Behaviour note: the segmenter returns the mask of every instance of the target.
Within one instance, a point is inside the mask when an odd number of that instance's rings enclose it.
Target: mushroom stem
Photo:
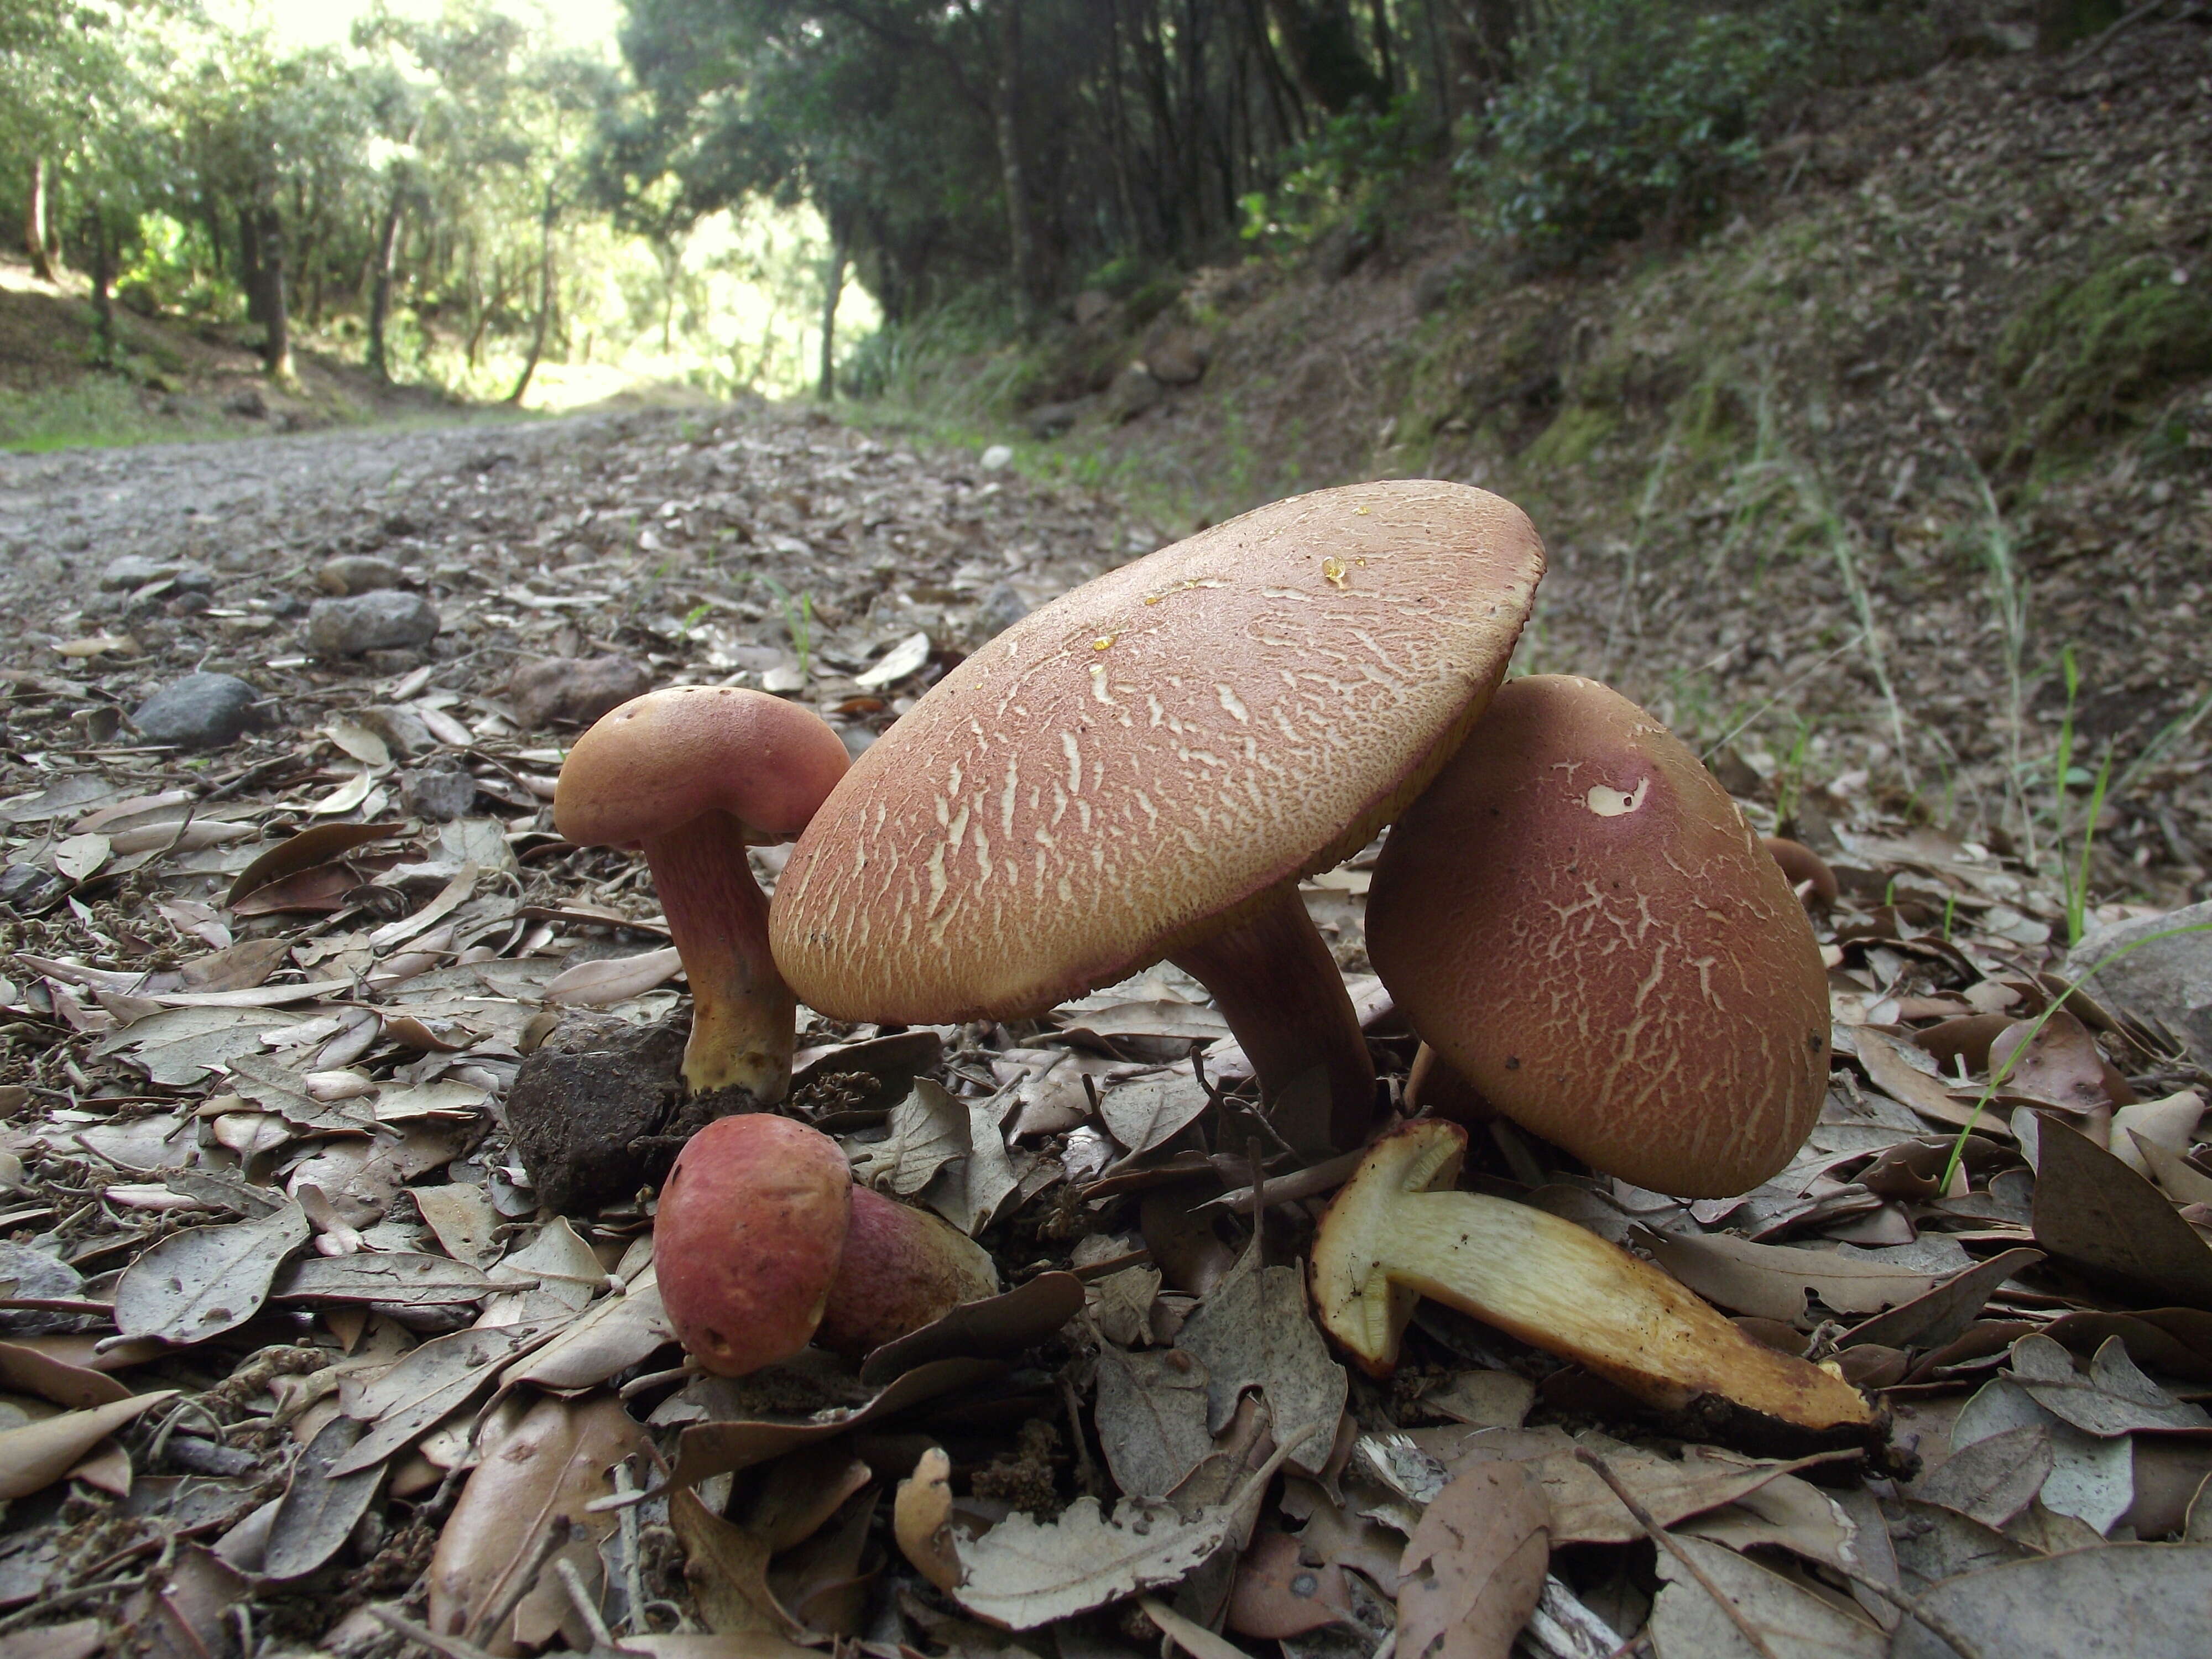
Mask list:
[[[1784,1422],[1815,1431],[1868,1424],[1871,1414],[1862,1395],[1836,1375],[1753,1341],[1720,1313],[1658,1268],[1549,1212],[1478,1194],[1426,1188],[1455,1176],[1467,1137],[1455,1125],[1418,1120],[1379,1139],[1322,1220],[1312,1258],[1315,1302],[1323,1324],[1370,1373],[1386,1376],[1395,1365],[1400,1336],[1419,1295],[1439,1300],[1547,1352],[1577,1361],[1662,1410],[1680,1411],[1699,1395],[1714,1395]]]
[[[744,836],[736,818],[723,811],[708,811],[668,831],[642,837],[642,847],[692,994],[695,1012],[683,1067],[685,1082],[694,1094],[736,1085],[763,1106],[780,1102],[787,1090],[795,1029],[796,999],[775,964],[767,939],[768,904],[747,861]]]
[[[1170,960],[1206,986],[1255,1069],[1265,1100],[1276,1109],[1276,1128],[1296,1151],[1313,1156],[1359,1146],[1370,1133],[1375,1119],[1375,1073],[1362,1029],[1339,969],[1291,880],[1273,885],[1231,925],[1172,953]],[[1326,1103],[1292,1085],[1316,1072],[1326,1084]]]
[[[862,1184],[853,1189],[851,1218],[837,1276],[832,1283],[815,1340],[821,1346],[850,1355],[860,1355],[933,1322],[956,1306],[998,1295],[997,1268],[988,1250],[935,1214],[886,1199]]]

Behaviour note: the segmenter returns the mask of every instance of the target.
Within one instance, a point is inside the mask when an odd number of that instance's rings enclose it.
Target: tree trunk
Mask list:
[[[51,283],[56,280],[56,272],[47,253],[47,169],[43,156],[33,159],[25,210],[24,232],[25,246],[35,276],[41,281]]]
[[[1027,209],[1024,171],[1018,126],[1018,110],[1022,78],[1021,55],[1021,0],[1001,0],[999,13],[1000,59],[995,104],[996,129],[1008,222],[1010,269],[1018,324],[1025,329],[1030,322],[1035,298],[1034,253]]]
[[[238,210],[240,258],[240,280],[246,299],[248,322],[264,325],[266,296],[258,228],[253,207],[242,204]]]
[[[261,268],[264,337],[263,351],[266,373],[272,380],[287,386],[295,382],[295,375],[289,331],[285,234],[282,211],[273,205],[262,208],[258,214],[258,243]]]
[[[553,252],[553,230],[555,220],[555,200],[552,185],[549,183],[542,216],[540,296],[532,340],[525,366],[507,403],[520,406],[543,354],[552,311],[555,287]]]
[[[105,366],[113,366],[119,359],[116,321],[111,292],[114,276],[112,249],[104,218],[96,206],[86,214],[87,229],[94,253],[92,294],[96,319],[99,360]]]
[[[395,181],[376,247],[369,309],[367,366],[380,382],[390,382],[386,339],[392,288],[404,214],[402,187]]]
[[[1268,0],[1269,9],[1289,54],[1294,75],[1307,96],[1333,115],[1343,114],[1362,100],[1378,110],[1388,101],[1388,89],[1361,51],[1348,0]]]
[[[1394,50],[1386,0],[1370,0],[1371,30],[1380,70],[1380,76],[1386,97],[1395,97],[1397,90],[1397,77]]]
[[[1453,80],[1473,91],[1468,104],[1480,108],[1484,88],[1511,80],[1513,47],[1519,28],[1518,0],[1473,0],[1470,4],[1445,7],[1443,27]]]
[[[836,321],[848,258],[849,230],[844,213],[834,213],[830,216],[830,250],[825,268],[818,394],[823,401],[832,401],[836,398],[834,349]]]

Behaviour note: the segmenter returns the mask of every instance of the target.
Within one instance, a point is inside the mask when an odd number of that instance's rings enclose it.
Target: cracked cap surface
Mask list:
[[[1542,543],[1517,507],[1481,489],[1431,481],[1394,481],[1325,490],[1264,507],[1109,573],[1038,610],[967,658],[860,757],[799,840],[775,896],[770,934],[779,966],[805,1002],[831,1016],[920,1022],[1034,1012],[1167,955],[1276,883],[1334,863],[1358,848],[1431,777],[1501,679],[1544,566]]]

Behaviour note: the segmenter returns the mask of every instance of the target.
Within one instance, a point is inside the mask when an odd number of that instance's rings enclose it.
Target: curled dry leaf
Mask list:
[[[1261,1389],[1276,1423],[1335,1422],[1345,1405],[1348,1387],[1346,1373],[1333,1358],[1308,1310],[1303,1274],[1289,1266],[1232,1273],[1200,1304],[1176,1337],[1176,1347],[1200,1361],[1206,1379],[1209,1432],[1218,1433],[1235,1408],[1238,1396],[1247,1387]]]
[[[1101,1446],[1119,1491],[1132,1497],[1160,1500],[1178,1487],[1216,1447],[1208,1426],[1206,1369],[1186,1353],[1152,1351],[1131,1353],[1107,1343],[1097,1358],[1096,1420]]]
[[[1397,1599],[1399,1651],[1407,1659],[1505,1659],[1541,1596],[1550,1557],[1549,1507],[1541,1486],[1522,1466],[1503,1462],[1477,1463],[1453,1479],[1427,1507],[1406,1549]]]
[[[1018,1352],[1046,1340],[1083,1310],[1085,1296],[1084,1282],[1073,1273],[1048,1271],[1003,1294],[958,1306],[938,1320],[870,1352],[860,1369],[861,1382],[873,1385],[887,1382],[905,1371],[937,1359],[960,1356],[994,1358]]]
[[[2004,1096],[2080,1114],[2112,1103],[2106,1085],[2106,1063],[2090,1030],[2072,1013],[2063,1007],[2045,1016],[2039,1031],[2033,1021],[2018,1021],[1992,1041],[1989,1054],[1992,1073],[2011,1064],[1998,1090]]]
[[[287,1487],[271,1522],[261,1570],[277,1581],[297,1578],[316,1571],[332,1557],[351,1534],[375,1495],[383,1474],[379,1467],[334,1478],[329,1466],[356,1443],[366,1426],[357,1420],[338,1414],[325,1424],[296,1459]]]
[[[894,1507],[894,1534],[900,1550],[912,1565],[940,1590],[950,1592],[957,1588],[963,1573],[951,1536],[952,1496],[949,1482],[951,1464],[942,1448],[932,1447],[922,1453],[911,1476],[898,1482]]]
[[[2079,1373],[2065,1347],[2048,1336],[2035,1334],[2013,1344],[2010,1370],[2014,1381],[2041,1407],[2067,1422],[2101,1439],[2140,1430],[2212,1429],[2212,1418],[2199,1406],[2176,1401],[2134,1365],[2120,1337],[2110,1337],[2097,1348],[2088,1376]]]
[[[284,1261],[307,1242],[312,1228],[296,1202],[258,1219],[183,1230],[150,1246],[126,1269],[116,1286],[115,1317],[118,1328],[125,1336],[150,1336],[181,1345],[204,1340],[236,1328],[258,1313]]]
[[[1937,1276],[1907,1271],[1886,1263],[1783,1246],[1764,1245],[1726,1234],[1692,1237],[1640,1230],[1634,1237],[1676,1278],[1705,1297],[1739,1313],[1794,1322],[1806,1314],[1808,1291],[1816,1292],[1827,1307],[1840,1314],[1871,1314],[1925,1294],[1941,1282]]]
[[[1332,1624],[1352,1623],[1349,1589],[1341,1567],[1331,1562],[1309,1566],[1302,1559],[1301,1541],[1273,1528],[1262,1527],[1239,1560],[1227,1615],[1228,1626],[1240,1635],[1262,1639],[1294,1638]]]
[[[2212,1544],[2121,1544],[2007,1563],[1947,1578],[1924,1594],[1923,1604],[1954,1627],[1970,1632],[1983,1654],[2007,1659],[2090,1659],[2094,1656],[2181,1656],[2203,1653],[2212,1622]],[[1899,1625],[1893,1659],[1954,1659],[1954,1650],[1925,1627],[1908,1619]]]
[[[175,1389],[151,1393],[32,1421],[0,1432],[0,1503],[29,1496],[66,1474],[108,1436],[149,1409],[175,1396]]]
[[[766,1539],[710,1512],[689,1487],[674,1492],[670,1502],[670,1521],[686,1556],[686,1574],[701,1613],[710,1627],[720,1633],[760,1632],[803,1638],[811,1633],[781,1605],[767,1582],[770,1548]]]
[[[2168,1301],[2212,1309],[2212,1249],[2175,1211],[2170,1200],[2151,1182],[2053,1115],[2039,1115],[2039,1160],[2033,1198],[2033,1232],[2037,1243],[2052,1255],[2102,1280]]]
[[[597,1008],[608,1007],[641,995],[674,977],[683,969],[680,956],[672,946],[622,957],[590,960],[563,970],[546,983],[542,994],[546,1003]]]
[[[342,1403],[347,1414],[374,1425],[362,1440],[332,1464],[333,1477],[369,1468],[415,1441],[442,1419],[469,1404],[492,1380],[499,1366],[523,1349],[544,1340],[550,1334],[530,1325],[476,1328],[436,1338],[407,1352],[389,1369],[363,1385],[342,1384]]]

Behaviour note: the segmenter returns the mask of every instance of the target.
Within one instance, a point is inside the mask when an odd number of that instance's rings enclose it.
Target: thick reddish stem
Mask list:
[[[684,965],[694,1001],[693,1024],[683,1066],[686,1084],[696,1093],[735,1085],[764,1106],[782,1100],[787,1088],[794,1041],[796,1000],[773,963],[767,934],[768,902],[751,872],[740,826],[730,814],[712,810],[665,834],[647,837],[642,844],[672,934]]]
[[[1292,883],[1285,882],[1268,890],[1255,909],[1238,921],[1173,956],[1173,962],[1207,987],[1254,1068],[1279,1133],[1301,1153],[1317,1155],[1361,1146],[1374,1125],[1375,1073],[1361,1028],[1340,971]],[[1325,1090],[1299,1080],[1316,1073]]]

